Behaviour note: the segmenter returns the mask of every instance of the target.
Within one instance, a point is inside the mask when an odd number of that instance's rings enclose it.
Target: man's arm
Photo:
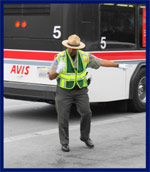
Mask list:
[[[58,75],[58,73],[56,73],[56,71],[58,64],[57,57],[56,57],[52,64],[50,68],[50,70],[48,74],[50,80],[56,79]]]
[[[90,54],[89,56],[90,58],[88,66],[89,67],[96,69],[97,69],[101,66],[106,67],[118,67],[120,69],[127,69],[132,66],[128,65],[129,64],[119,64],[112,61],[100,59]]]
[[[55,70],[54,72],[49,72],[49,79],[52,80],[57,78],[58,74]]]
[[[119,69],[123,69],[124,70],[129,68],[130,67],[132,66],[128,64],[120,64],[110,61],[106,60],[102,60],[101,65],[101,66],[108,67],[118,67]]]
[[[106,67],[118,67],[120,66],[116,63],[108,60],[104,60],[96,57],[96,56],[89,54],[89,59],[90,57],[88,67],[95,68],[93,69],[97,69],[101,66]]]
[[[60,60],[59,64],[58,61],[56,59],[55,60],[52,65],[50,69],[50,72],[48,73],[50,81],[51,80],[56,79],[59,73],[61,73],[63,69],[66,65],[66,63],[61,60]]]
[[[119,64],[116,63],[111,61],[106,60],[102,60],[101,62],[101,66],[106,67],[119,67]]]

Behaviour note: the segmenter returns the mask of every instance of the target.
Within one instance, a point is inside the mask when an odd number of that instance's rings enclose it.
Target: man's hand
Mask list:
[[[127,69],[132,66],[128,64],[120,64],[117,66],[121,69]]]
[[[57,67],[56,72],[56,73],[60,74],[58,73],[61,73],[63,69],[66,65],[67,64],[63,61],[61,59]]]

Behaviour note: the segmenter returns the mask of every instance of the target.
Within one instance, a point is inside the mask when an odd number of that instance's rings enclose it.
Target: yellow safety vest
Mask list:
[[[66,89],[70,89],[74,88],[75,85],[78,85],[79,88],[87,87],[88,85],[86,77],[86,71],[87,65],[89,62],[89,54],[83,51],[79,50],[77,50],[77,68],[76,70],[73,64],[72,60],[68,52],[68,50],[64,50],[66,51],[63,51],[57,55],[56,55],[58,63],[60,62],[60,60],[64,61],[66,64],[67,65],[63,68],[62,73],[58,74],[57,81],[57,85],[62,88]]]

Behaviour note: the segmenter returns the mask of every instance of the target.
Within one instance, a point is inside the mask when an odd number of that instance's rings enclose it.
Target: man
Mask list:
[[[81,116],[80,129],[80,133],[81,135],[80,140],[84,142],[89,148],[93,148],[94,144],[90,138],[90,132],[91,118],[92,114],[89,103],[89,98],[87,92],[88,92],[87,87],[88,85],[86,77],[86,68],[89,67],[97,69],[101,66],[108,67],[117,67],[125,69],[129,67],[125,64],[118,64],[111,61],[105,60],[100,59],[92,55],[78,49],[83,49],[85,46],[85,44],[79,40],[81,39],[76,35],[72,35],[68,37],[68,40],[64,40],[62,43],[67,49],[59,53],[55,58],[50,70],[49,75],[49,80],[57,79],[57,85],[56,96],[55,100],[58,117],[59,129],[59,134],[61,146],[62,151],[66,152],[70,152],[69,143],[69,130],[68,132],[70,109],[72,104],[75,103],[78,111]]]

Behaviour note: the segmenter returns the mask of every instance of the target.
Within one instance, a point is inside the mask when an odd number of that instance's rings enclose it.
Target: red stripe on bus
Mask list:
[[[48,61],[52,61],[54,60],[54,56],[58,53],[54,52],[46,52],[24,51],[18,51],[4,50],[4,58],[11,59],[29,60],[37,60]],[[89,53],[92,54],[99,58],[109,60],[131,60],[142,59],[146,59],[146,52],[144,51],[136,51],[134,52],[93,52]]]
[[[142,59],[146,59],[146,52],[142,51],[144,52],[140,51],[142,52],[138,51],[140,52],[107,52],[97,53],[99,52],[95,53],[90,53],[100,58],[108,60],[131,60]]]
[[[38,60],[47,61],[51,61],[55,58],[53,57],[58,53],[53,52],[55,53],[51,52],[39,52],[23,51],[18,51],[4,50],[4,58],[10,59],[14,59],[27,60]]]

